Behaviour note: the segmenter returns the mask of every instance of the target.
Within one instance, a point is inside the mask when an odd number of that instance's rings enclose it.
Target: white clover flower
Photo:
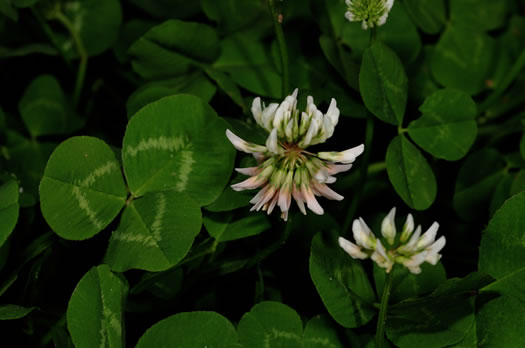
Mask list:
[[[263,187],[250,201],[254,205],[251,210],[263,210],[270,214],[276,205],[280,207],[282,219],[287,220],[292,197],[294,198],[301,212],[306,215],[305,205],[319,216],[325,212],[314,196],[322,196],[334,200],[343,200],[342,196],[330,189],[327,185],[336,181],[335,174],[349,170],[355,160],[364,150],[363,144],[342,152],[320,152],[316,154],[304,150],[309,146],[322,143],[332,136],[339,117],[339,110],[333,98],[325,115],[318,110],[312,97],[308,95],[306,111],[302,112],[296,109],[298,92],[296,88],[292,95],[287,96],[281,104],[262,105],[259,96],[253,100],[251,110],[254,118],[258,124],[269,132],[265,146],[255,144],[244,141],[229,130],[226,131],[226,135],[232,144],[239,150],[253,155],[258,162],[258,166],[249,168],[235,168],[238,172],[251,177],[231,187],[237,191]]]
[[[395,0],[345,0],[348,9],[345,13],[345,18],[352,22],[362,22],[362,29],[364,30],[385,24],[389,13]]]
[[[408,214],[403,230],[398,240],[396,242],[396,229],[394,221],[396,209],[394,206],[382,222],[381,229],[381,233],[389,245],[387,249],[383,246],[380,240],[375,237],[362,218],[354,220],[352,228],[355,244],[341,237],[338,240],[341,247],[354,259],[365,259],[369,257],[380,267],[385,268],[388,274],[395,263],[401,264],[406,267],[412,274],[419,274],[421,270],[420,266],[424,261],[434,265],[440,260],[441,256],[439,253],[446,243],[445,237],[441,236],[438,240],[435,240],[439,224],[435,221],[426,232],[421,235],[421,226],[417,227],[414,233],[414,223],[412,215]]]

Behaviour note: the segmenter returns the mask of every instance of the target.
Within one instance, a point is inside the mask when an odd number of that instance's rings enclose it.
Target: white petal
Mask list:
[[[262,112],[261,101],[260,97],[255,97],[252,103],[251,110],[253,116],[257,123],[263,126],[262,119]]]
[[[285,133],[287,141],[292,142],[293,140],[293,133],[294,119],[290,119],[285,129]]]
[[[409,213],[407,217],[406,221],[404,225],[402,233],[400,237],[401,244],[402,243],[404,243],[409,238],[412,233],[414,229],[414,223],[413,216]]]
[[[356,147],[340,152],[319,152],[317,155],[319,158],[335,162],[338,162],[346,164],[351,163],[355,161],[356,157],[363,153],[364,149],[364,145],[362,144]]]
[[[233,144],[235,148],[241,151],[248,153],[253,153],[266,152],[267,148],[263,146],[247,142],[236,135],[228,129],[226,131],[226,135],[231,143]]]
[[[330,118],[334,127],[337,125],[340,113],[339,109],[337,108],[337,104],[335,99],[332,98],[327,112],[325,116]]]
[[[391,270],[393,266],[393,261],[387,256],[386,251],[379,240],[377,240],[375,252],[371,255],[372,260],[379,266],[386,269],[386,271],[388,274]]]
[[[346,11],[345,14],[345,18],[350,21],[352,21],[350,22],[356,21],[356,17],[354,15],[351,11]]]
[[[285,112],[288,108],[289,106],[287,101],[283,101],[276,111],[275,116],[273,120],[272,125],[274,129],[281,127],[281,122],[283,122],[285,114]]]
[[[352,164],[345,164],[339,165],[335,164],[331,164],[325,169],[328,174],[332,175],[349,170],[352,166]]]
[[[276,103],[272,103],[266,107],[262,112],[262,117],[261,115],[263,127],[269,131],[271,131],[273,127],[272,126],[273,120],[275,116],[276,111],[279,106],[280,105]]]
[[[396,233],[396,228],[394,218],[395,220],[395,215],[396,209],[397,208],[393,207],[386,217],[383,219],[381,227],[381,232],[383,236],[387,241],[390,245],[393,245]]]
[[[362,252],[360,247],[342,237],[338,237],[338,242],[341,248],[349,255],[353,258],[356,259],[365,259],[369,256],[366,253]]]
[[[308,96],[307,98],[307,102],[306,113],[309,115],[313,115],[317,110],[317,108],[315,104],[314,105],[314,100],[312,96]]]
[[[440,250],[445,246],[446,240],[444,236],[442,236],[429,247],[425,250],[428,252],[426,256],[425,261],[434,265],[438,262],[441,257],[439,253]]]
[[[344,197],[331,189],[326,185],[324,184],[316,184],[315,186],[315,190],[321,195],[329,199],[334,200],[340,201],[344,199]]]
[[[421,227],[419,224],[408,242],[400,247],[399,250],[405,252],[412,252],[416,250],[416,246],[418,241],[421,234]]]
[[[363,247],[367,249],[374,249],[376,241],[372,234],[371,230],[366,224],[362,218],[360,218],[353,221],[352,229],[354,238],[359,246]]]
[[[439,226],[438,222],[434,222],[430,227],[419,239],[416,246],[417,249],[423,248],[427,248],[428,246],[434,242]]]
[[[277,128],[274,128],[271,132],[267,139],[266,144],[266,148],[271,152],[275,154],[279,154],[283,153],[284,150],[280,146],[278,143]]]
[[[388,16],[388,12],[384,13],[377,21],[377,25],[380,26],[385,24]]]

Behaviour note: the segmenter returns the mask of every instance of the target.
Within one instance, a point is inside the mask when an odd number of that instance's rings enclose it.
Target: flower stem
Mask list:
[[[369,42],[369,46],[373,46],[371,45],[376,41],[377,35],[377,29],[375,26],[371,28],[370,33]]]
[[[68,17],[63,14],[60,10],[56,10],[52,16],[62,23],[70,33],[71,36],[77,48],[78,53],[80,57],[80,61],[77,73],[75,86],[73,96],[73,100],[75,107],[77,106],[83,86],[87,67],[88,57],[87,52],[84,47],[83,42],[79,34],[75,29],[73,24]]]
[[[393,273],[393,268],[386,276],[386,280],[382,295],[381,302],[376,331],[376,348],[382,348],[384,341],[384,329],[386,320],[386,316],[388,307],[388,303],[392,287]]]
[[[282,84],[282,89],[281,93],[283,98],[287,96],[290,91],[289,88],[289,82],[288,59],[287,48],[285,39],[284,34],[282,28],[282,23],[283,19],[282,14],[276,12],[274,4],[274,0],[268,0],[268,2],[274,24],[274,29],[276,34],[281,60]]]
[[[365,146],[365,150],[363,156],[363,160],[360,166],[360,172],[359,183],[356,190],[355,194],[351,202],[342,227],[341,235],[344,236],[349,229],[351,223],[354,217],[363,192],[363,188],[365,184],[368,175],[371,150],[372,146],[373,137],[374,129],[374,117],[369,113],[367,113],[366,124]]]

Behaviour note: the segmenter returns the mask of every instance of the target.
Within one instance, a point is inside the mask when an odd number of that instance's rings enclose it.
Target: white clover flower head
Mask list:
[[[274,103],[265,106],[258,97],[253,100],[251,110],[255,121],[269,133],[265,146],[246,142],[228,129],[226,135],[232,144],[239,150],[253,155],[259,164],[255,167],[247,168],[235,168],[238,172],[251,177],[231,187],[238,191],[263,187],[250,201],[253,205],[252,210],[263,210],[270,214],[277,204],[281,211],[281,216],[286,222],[293,197],[302,213],[306,214],[305,204],[310,210],[319,215],[325,212],[314,196],[323,196],[332,200],[343,200],[342,196],[330,189],[327,185],[336,181],[335,174],[349,170],[355,160],[364,150],[363,144],[341,152],[326,152],[312,153],[305,150],[308,146],[322,143],[332,136],[340,114],[335,99],[332,100],[325,114],[318,110],[312,97],[308,95],[306,110],[301,113],[297,108],[297,89],[280,104]]]
[[[423,262],[427,262],[435,266],[442,256],[439,252],[445,246],[446,240],[443,235],[437,240],[435,240],[439,224],[435,221],[425,233],[421,234],[421,225],[414,230],[414,221],[411,214],[408,215],[401,234],[396,241],[395,213],[397,209],[394,207],[382,221],[381,230],[382,235],[388,243],[388,248],[385,248],[380,240],[375,237],[362,218],[354,220],[352,228],[355,244],[339,236],[339,244],[353,259],[365,259],[369,257],[380,267],[385,268],[388,274],[395,263],[401,264],[407,268],[412,274],[419,274],[421,270],[420,266]]]
[[[347,10],[345,13],[345,18],[352,22],[361,22],[362,29],[364,30],[385,24],[389,13],[395,0],[346,0]]]

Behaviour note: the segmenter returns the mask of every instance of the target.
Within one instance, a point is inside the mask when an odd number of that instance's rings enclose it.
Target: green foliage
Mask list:
[[[215,111],[196,97],[185,95],[179,95],[164,98],[148,105],[135,114],[129,123],[124,137],[122,155],[125,174],[133,197],[139,197],[149,192],[172,190],[186,193],[201,205],[205,205],[217,198],[224,187],[230,175],[233,162],[234,151],[224,134],[227,126],[225,121],[217,117]]]
[[[2,246],[5,242],[15,227],[19,214],[19,188],[17,182],[14,180],[10,180],[0,186],[0,246]]]
[[[51,156],[46,167],[40,186],[41,208],[45,219],[57,234],[66,239],[79,240],[89,238],[98,233],[112,221],[125,204],[126,190],[119,164],[110,148],[101,140],[90,137],[74,137],[65,141],[57,147]]]
[[[176,20],[169,20],[151,29],[130,46],[129,51],[133,58],[132,64],[135,71],[145,79],[154,79],[178,76],[187,72],[192,65],[197,65],[201,63],[211,63],[216,59],[219,53],[219,46],[216,32],[211,27],[199,23]]]
[[[458,160],[464,156],[475,141],[477,130],[477,126],[475,120],[476,110],[476,106],[472,99],[467,95],[461,92],[450,89],[444,89],[436,92],[427,98],[420,108],[422,115],[420,118],[410,123],[408,130],[409,135],[417,144],[437,158],[441,158],[449,160]]]
[[[438,33],[445,23],[446,19],[445,4],[444,0],[408,0],[404,2],[407,11],[411,18],[420,29],[429,34],[434,34]]]
[[[361,22],[349,22],[345,0],[280,1],[276,0],[0,0],[0,62],[3,82],[0,103],[0,311],[3,340],[24,347],[292,347],[314,348],[375,347],[376,327],[389,347],[523,347],[525,288],[524,234],[525,228],[525,7],[517,0],[395,0],[385,23],[363,31]],[[297,87],[299,91],[296,109],[312,114],[311,95],[318,111],[310,127],[335,132],[325,143],[301,149],[288,140],[279,139],[287,155],[280,157],[258,147],[256,154],[237,152],[225,133],[228,129],[246,141],[269,147],[268,134],[254,119],[260,97],[263,121],[272,116],[267,107],[282,100]],[[429,249],[418,255],[427,259],[416,275],[401,264],[419,260],[398,260],[391,277],[377,263],[382,253],[356,248],[352,258],[338,244],[339,235],[361,246],[364,238],[353,222],[361,216],[389,252],[399,252],[402,222],[409,212],[425,232],[435,220],[447,242],[435,267]],[[347,151],[342,154],[354,167],[307,167],[312,181],[294,188],[284,185],[280,160],[294,152],[298,167],[306,155],[350,149],[363,143],[365,151],[354,160]],[[400,214],[393,246],[381,235],[383,214],[395,206]],[[270,157],[279,158],[268,178],[255,169],[233,170],[258,166]],[[326,185],[345,197],[341,201],[325,199]],[[231,186],[249,179],[255,188],[239,192]],[[275,212],[287,206],[288,193],[292,193],[286,223]],[[267,202],[254,212],[253,205],[267,188]],[[303,195],[307,208],[305,217],[295,203]],[[388,301],[382,294],[392,284]]]
[[[269,345],[273,347],[288,347],[293,348],[302,346],[302,321],[298,314],[292,309],[287,306],[277,302],[262,302],[253,307],[250,311],[243,316],[239,322],[238,328],[238,332],[241,343],[245,346],[257,348]]]
[[[82,41],[87,54],[90,56],[98,55],[110,48],[114,44],[118,37],[122,19],[122,12],[121,5],[119,0],[85,0],[81,1],[65,0],[62,5],[64,14],[69,20]],[[73,56],[77,55],[74,38],[68,37],[62,44],[68,55]]]
[[[4,305],[0,306],[0,320],[10,320],[19,319],[24,317],[30,313],[36,308],[34,307],[30,307],[28,308],[10,304],[8,305]]]
[[[118,228],[112,233],[105,259],[112,270],[122,272],[132,268],[136,268],[151,271],[162,271],[177,264],[186,254],[189,250],[195,237],[199,233],[201,226],[201,215],[199,207],[194,201],[185,195],[174,191],[162,191],[164,192],[148,193],[127,205],[122,215]]]
[[[431,70],[434,78],[443,86],[458,89],[470,95],[478,94],[484,87],[485,81],[489,75],[494,52],[495,44],[493,38],[482,32],[474,31],[459,24],[453,24],[448,26],[442,34],[434,49],[431,61]]]
[[[41,75],[33,80],[26,90],[24,95],[21,99],[19,105],[19,112],[27,128],[32,136],[36,136],[54,134],[59,134],[65,132],[68,116],[68,111],[64,94],[57,80],[51,75]]]
[[[344,253],[332,236],[325,236],[320,233],[313,238],[310,259],[310,274],[320,296],[329,313],[340,325],[351,328],[360,326],[370,321],[375,312],[371,306],[375,299],[373,291],[361,264]]]
[[[502,178],[504,164],[500,153],[493,149],[489,148],[484,149],[471,154],[463,163],[459,171],[456,182],[453,203],[456,213],[462,218],[469,221],[477,219],[481,211],[486,212],[488,211],[490,199],[498,182]]]
[[[418,149],[408,140],[403,136],[397,136],[389,144],[386,155],[386,161],[388,176],[395,190],[407,205],[417,210],[423,210],[428,208],[434,201],[437,191],[437,186],[435,177],[433,171],[424,157]]]
[[[143,348],[161,346],[196,348],[206,346],[221,348],[233,347],[237,341],[237,335],[233,326],[225,317],[215,312],[195,311],[196,312],[179,313],[169,317],[157,323],[147,330],[140,339],[136,347]]]
[[[112,273],[106,265],[100,265],[89,270],[80,280],[72,294],[67,309],[67,326],[75,347],[91,347],[99,344],[110,347],[124,347],[123,309],[127,293],[127,283],[118,276]]]
[[[379,41],[377,41],[363,53],[363,60],[359,76],[359,84],[364,103],[371,112],[382,121],[395,125],[401,125],[404,117],[407,97],[407,78],[400,60],[393,51]]]

